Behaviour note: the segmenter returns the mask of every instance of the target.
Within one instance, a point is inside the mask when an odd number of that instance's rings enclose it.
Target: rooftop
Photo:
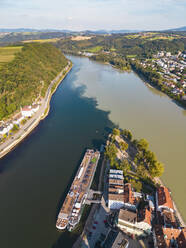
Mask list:
[[[164,186],[160,186],[157,190],[158,204],[158,206],[162,206],[167,207],[171,209],[174,209],[172,200],[170,194],[169,190]]]
[[[136,203],[136,198],[135,198],[133,193],[132,190],[131,184],[128,183],[124,185],[124,202],[126,203],[130,203],[132,205]]]
[[[141,221],[146,223],[150,225],[151,225],[151,213],[150,209],[146,208],[142,209],[140,212],[139,210],[138,217],[138,222],[142,222]]]
[[[124,195],[122,194],[115,194],[109,193],[108,198],[110,200],[119,201],[123,202]]]
[[[181,230],[182,229],[172,228],[164,228],[163,226],[157,225],[156,225],[154,229],[155,231],[156,239],[158,248],[175,247],[182,248],[186,247],[186,242],[185,229]]]
[[[30,106],[24,106],[22,109],[22,111],[31,111],[32,109],[32,107]]]
[[[112,185],[110,184],[115,185],[124,185],[123,180],[121,179],[109,179],[109,184]]]
[[[164,221],[164,225],[176,228],[178,227],[175,217],[174,213],[172,213],[172,212],[165,209],[164,209],[162,213]]]
[[[118,219],[118,221],[126,221],[131,223],[135,223],[137,220],[137,213],[135,212],[130,211],[126,209],[120,209]]]

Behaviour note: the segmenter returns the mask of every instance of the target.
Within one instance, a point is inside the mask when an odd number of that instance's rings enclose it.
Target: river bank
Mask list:
[[[0,211],[1,222],[0,227],[1,234],[0,247],[7,248],[14,246],[22,248],[27,244],[27,248],[38,248],[42,247],[51,248],[72,247],[75,241],[70,233],[60,233],[56,231],[56,219],[67,192],[73,179],[73,175],[78,167],[83,155],[82,151],[88,147],[99,149],[100,145],[105,143],[109,132],[117,125],[122,128],[130,129],[137,139],[143,137],[149,141],[150,147],[165,166],[165,171],[162,179],[166,186],[171,189],[173,198],[184,218],[186,204],[184,196],[185,186],[186,159],[185,155],[186,127],[186,112],[174,103],[165,95],[153,88],[147,87],[135,73],[123,73],[108,66],[82,58],[67,56],[74,63],[71,71],[57,89],[50,102],[50,111],[46,119],[40,123],[33,133],[16,148],[1,160],[0,173],[0,196],[1,200]],[[10,237],[10,222],[11,224],[11,240]]]
[[[21,128],[18,133],[14,135],[14,140],[11,140],[10,142],[10,138],[6,141],[4,142],[9,142],[5,148],[1,149],[0,155],[0,159],[2,158],[15,148],[18,144],[24,140],[35,128],[39,125],[40,121],[46,118],[49,112],[50,108],[50,101],[53,95],[57,89],[59,85],[64,79],[71,70],[72,68],[72,64],[69,60],[68,64],[68,68],[65,72],[65,74],[63,74],[64,70],[64,68],[53,81],[54,82],[50,84],[46,93],[46,99],[44,98],[39,110],[39,114],[37,113],[23,126]],[[4,144],[5,143],[1,144],[4,145]],[[53,87],[54,85],[54,89]]]
[[[185,221],[184,220],[180,212],[177,207],[175,202],[173,198],[172,199],[173,204],[176,214],[176,215],[179,221],[181,226],[184,227],[186,227]],[[166,187],[166,185],[162,182],[161,178],[155,178],[155,182],[158,184],[163,186]]]
[[[135,73],[146,83],[147,83],[161,92],[165,94],[175,103],[184,109],[186,109],[186,100],[181,99],[183,98],[178,99],[178,97],[174,96],[169,92],[165,90],[162,90],[162,87],[156,83],[152,82],[152,80],[147,78],[146,75],[144,75],[140,69],[137,70],[135,66],[132,64],[131,63],[131,67],[134,73]]]

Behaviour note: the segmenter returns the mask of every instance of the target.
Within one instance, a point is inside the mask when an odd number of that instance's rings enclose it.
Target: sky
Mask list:
[[[160,30],[177,27],[186,26],[186,0],[0,0],[0,28],[26,28],[49,29],[65,29],[81,31],[82,30],[94,30],[103,29],[112,30],[121,29],[144,30]]]

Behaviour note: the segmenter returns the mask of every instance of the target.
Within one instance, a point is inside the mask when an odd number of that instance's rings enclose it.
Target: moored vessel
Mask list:
[[[88,191],[90,188],[96,169],[100,157],[100,153],[91,149],[87,149],[79,168],[73,181],[69,191],[65,199],[61,209],[58,216],[56,224],[57,229],[62,230],[66,229],[66,228],[71,231],[79,222],[81,217],[83,207],[85,203],[88,193]]]

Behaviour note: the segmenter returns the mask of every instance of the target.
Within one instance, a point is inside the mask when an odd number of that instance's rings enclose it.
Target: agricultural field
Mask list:
[[[0,67],[5,63],[9,62],[14,59],[16,53],[20,51],[21,51],[22,47],[23,46],[13,46],[11,47],[0,47]]]
[[[21,42],[25,43],[43,43],[56,42],[60,40],[60,38],[53,38],[49,39],[43,39],[31,40],[27,40]]]
[[[88,40],[92,38],[92,36],[74,36],[70,39],[73,41],[77,41]]]
[[[89,49],[88,48],[88,52],[94,53],[98,52],[104,48],[101,46],[96,46],[94,47],[93,47]]]
[[[172,40],[180,38],[180,35],[171,35],[159,33],[148,32],[146,33],[133,34],[125,36],[125,38],[130,39],[134,39],[138,38],[151,41],[156,40]]]

